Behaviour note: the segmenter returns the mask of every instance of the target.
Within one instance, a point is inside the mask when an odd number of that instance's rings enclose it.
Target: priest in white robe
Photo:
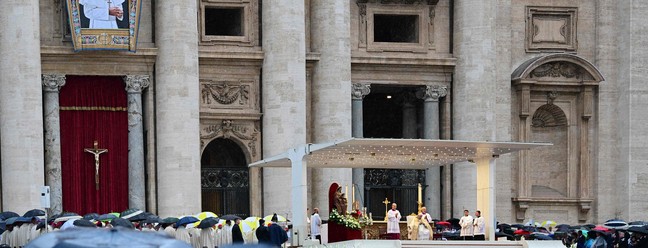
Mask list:
[[[472,240],[473,236],[473,220],[472,216],[469,215],[469,210],[464,210],[464,216],[461,217],[459,224],[461,227],[460,237],[464,240]]]
[[[387,233],[390,237],[390,239],[400,239],[400,232],[399,221],[401,220],[402,216],[398,210],[397,209],[397,205],[396,203],[392,203],[392,208],[388,211],[387,215],[388,219],[387,226]]]
[[[89,28],[94,29],[118,29],[117,20],[123,20],[124,16],[124,10],[122,9],[122,5],[125,0],[80,0],[79,3],[83,6],[83,10],[84,14],[90,21]]]

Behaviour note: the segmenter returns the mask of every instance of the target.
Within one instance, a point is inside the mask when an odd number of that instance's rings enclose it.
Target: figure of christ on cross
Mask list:
[[[99,149],[98,146],[98,140],[97,142],[95,139],[93,148],[85,148],[84,151],[90,153],[94,155],[95,163],[95,178],[96,190],[99,190],[99,174],[100,162],[99,158],[100,154],[108,152],[108,149]]]

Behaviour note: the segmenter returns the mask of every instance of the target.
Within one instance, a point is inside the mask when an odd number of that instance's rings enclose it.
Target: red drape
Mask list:
[[[66,85],[60,89],[60,99],[61,153],[63,193],[63,210],[83,214],[94,212],[103,213],[125,210],[128,206],[128,130],[127,97],[124,83],[121,77],[67,76]],[[92,148],[94,140],[98,141],[98,148],[109,151],[100,155],[100,188],[96,191],[95,182],[95,162],[94,155],[84,152],[84,148]]]

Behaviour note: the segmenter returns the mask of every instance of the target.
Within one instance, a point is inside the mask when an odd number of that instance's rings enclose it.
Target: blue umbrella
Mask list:
[[[187,216],[178,220],[178,222],[176,222],[176,226],[180,226],[188,224],[197,222],[200,220],[195,217],[191,216]]]
[[[28,211],[22,216],[25,217],[32,217],[41,216],[45,216],[45,212],[43,210],[39,209],[33,209]]]
[[[5,212],[0,213],[0,218],[5,220],[10,218],[13,217],[17,217],[21,216],[17,214],[17,213],[9,211],[5,211]]]
[[[41,236],[35,240],[27,244],[26,248],[48,248],[59,247],[63,248],[84,247],[104,247],[108,248],[119,247],[137,247],[182,248],[192,248],[189,244],[174,239],[164,234],[156,232],[142,232],[121,228],[106,229],[102,228],[73,228],[63,231],[55,232],[51,232]]]
[[[104,221],[109,221],[118,217],[114,216],[116,215],[110,214],[103,214],[99,216],[95,219],[97,220]]]
[[[129,221],[125,219],[121,218],[116,218],[111,221],[111,225],[114,227],[122,227],[130,229],[134,229],[134,225]]]
[[[85,215],[84,214],[83,219],[88,220],[97,220],[97,217],[99,217],[99,214],[95,213],[90,213]]]

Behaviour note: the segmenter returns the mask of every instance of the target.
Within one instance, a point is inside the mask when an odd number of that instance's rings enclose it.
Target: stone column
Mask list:
[[[312,143],[319,143],[334,141],[352,137],[352,116],[348,113],[352,111],[350,95],[351,91],[351,66],[350,1],[310,1],[310,18],[311,50],[320,54],[320,59],[314,64],[311,86],[311,93]],[[345,168],[335,169],[319,169],[313,168],[312,189],[318,193],[312,194],[313,207],[319,207],[322,218],[328,216],[328,195],[321,192],[327,192],[332,182],[349,185],[352,183],[352,169]]]
[[[200,156],[199,111],[199,81],[197,5],[197,0],[166,0],[155,2],[155,43],[158,49],[155,72],[156,96],[156,135],[158,216],[179,216],[189,214],[194,214],[201,211]]]
[[[423,135],[424,139],[440,139],[440,127],[439,98],[447,96],[447,87],[438,85],[427,85],[426,87],[417,91],[417,97],[424,100],[424,117],[423,124],[424,128]],[[426,169],[426,187],[425,191],[424,204],[431,216],[441,217],[440,206],[441,199],[440,182],[440,167],[434,167]]]
[[[496,80],[496,26],[497,0],[491,0],[476,1],[472,0],[456,0],[454,7],[454,55],[457,59],[455,70],[453,97],[453,139],[460,140],[496,141],[496,134]],[[476,207],[476,174],[475,165],[466,162],[453,164],[453,186],[454,214],[457,215],[465,209],[474,211]]]
[[[263,154],[265,158],[283,153],[289,149],[306,143],[306,91],[305,36],[305,8],[304,1],[278,0],[265,0],[263,4],[262,12],[264,60],[262,70],[263,85],[262,89],[263,123],[262,139],[263,145]],[[281,168],[263,168],[263,184],[264,214],[286,214],[289,219],[294,215],[304,216],[307,212],[293,213],[290,205],[291,199],[286,193],[290,191],[291,173],[289,169]]]
[[[352,89],[351,93],[352,97],[352,133],[353,137],[358,138],[363,138],[363,98],[370,93],[370,84],[354,83],[352,85]],[[355,186],[356,184],[359,199],[361,199],[366,202],[361,202],[361,206],[367,206],[366,200],[364,196],[364,168],[353,168],[352,171],[352,181]]]
[[[129,185],[129,208],[146,209],[145,199],[146,197],[145,188],[145,170],[144,147],[142,104],[142,91],[150,85],[150,77],[147,75],[129,75],[124,78],[126,86],[128,105],[128,145],[129,149],[128,158],[128,167],[129,175],[128,179]]]
[[[0,157],[2,184],[2,209],[21,213],[34,208],[40,208],[40,191],[44,183],[44,158],[43,104],[41,74],[39,0],[3,0],[0,12],[0,62],[0,117]]]
[[[46,185],[50,186],[50,205],[49,214],[62,213],[62,185],[61,162],[60,124],[59,92],[60,88],[64,86],[66,82],[65,75],[55,74],[46,74],[42,76],[44,104],[44,118],[45,140],[45,159]]]
[[[416,106],[414,101],[416,100],[414,93],[408,92],[402,93],[402,130],[403,138],[408,139],[415,139],[418,137],[417,128],[417,119]]]

